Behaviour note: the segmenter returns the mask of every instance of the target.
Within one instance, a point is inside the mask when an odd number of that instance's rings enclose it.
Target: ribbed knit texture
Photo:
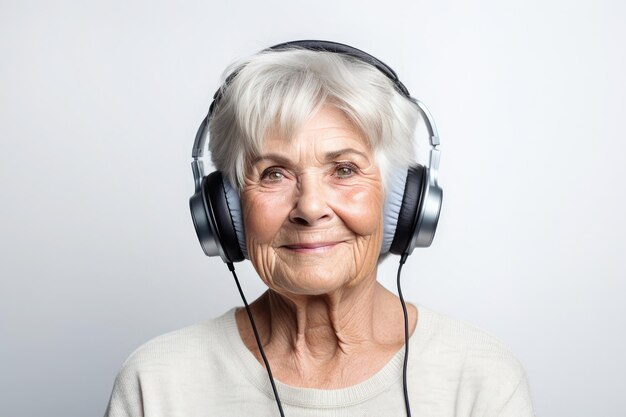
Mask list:
[[[136,350],[124,364],[115,381],[106,417],[139,416],[154,417],[279,416],[278,411],[265,370],[240,339],[233,309],[218,318],[157,337]],[[527,381],[523,368],[511,353],[495,338],[472,326],[418,306],[418,324],[410,340],[411,346],[407,379],[413,417],[533,417],[533,413]],[[348,388],[328,390],[292,387],[276,381],[286,417],[346,417],[351,416],[396,417],[405,416],[402,388],[402,363],[405,349],[401,349],[381,370],[367,380]]]

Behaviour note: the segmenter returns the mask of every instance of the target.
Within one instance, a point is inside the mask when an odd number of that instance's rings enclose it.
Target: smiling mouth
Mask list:
[[[341,242],[328,242],[308,243],[304,243],[284,245],[282,247],[294,252],[299,253],[316,253],[323,252],[327,251],[331,249]]]

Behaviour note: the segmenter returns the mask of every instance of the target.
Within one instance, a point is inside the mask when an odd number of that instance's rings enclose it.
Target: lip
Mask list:
[[[282,247],[291,251],[298,253],[312,253],[323,252],[331,249],[342,241],[335,241],[333,242],[322,242],[302,243],[298,243],[282,245]]]

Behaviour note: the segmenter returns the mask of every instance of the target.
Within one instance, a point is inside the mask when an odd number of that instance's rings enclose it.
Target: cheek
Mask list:
[[[360,236],[368,236],[376,234],[382,234],[382,212],[383,202],[382,191],[377,190],[373,193],[371,188],[362,188],[356,187],[346,190],[342,190],[337,197],[338,204],[336,206],[336,211],[340,216],[348,228]]]
[[[242,198],[243,214],[245,231],[247,240],[256,244],[270,243],[279,231],[288,215],[286,210],[289,206],[286,201],[286,198],[278,195],[270,195],[250,196],[243,193]]]

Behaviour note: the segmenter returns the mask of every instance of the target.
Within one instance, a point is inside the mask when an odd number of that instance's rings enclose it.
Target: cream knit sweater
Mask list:
[[[279,416],[265,369],[240,340],[233,309],[218,318],[157,337],[136,350],[125,363],[117,376],[106,413],[106,417],[202,417]],[[410,340],[408,386],[412,417],[530,417],[534,416],[525,372],[513,355],[495,338],[472,326],[418,306],[418,324]],[[350,416],[395,417],[405,416],[402,382],[403,348],[377,373],[362,383],[343,389],[328,390],[300,388],[276,383],[286,417],[346,417]]]

